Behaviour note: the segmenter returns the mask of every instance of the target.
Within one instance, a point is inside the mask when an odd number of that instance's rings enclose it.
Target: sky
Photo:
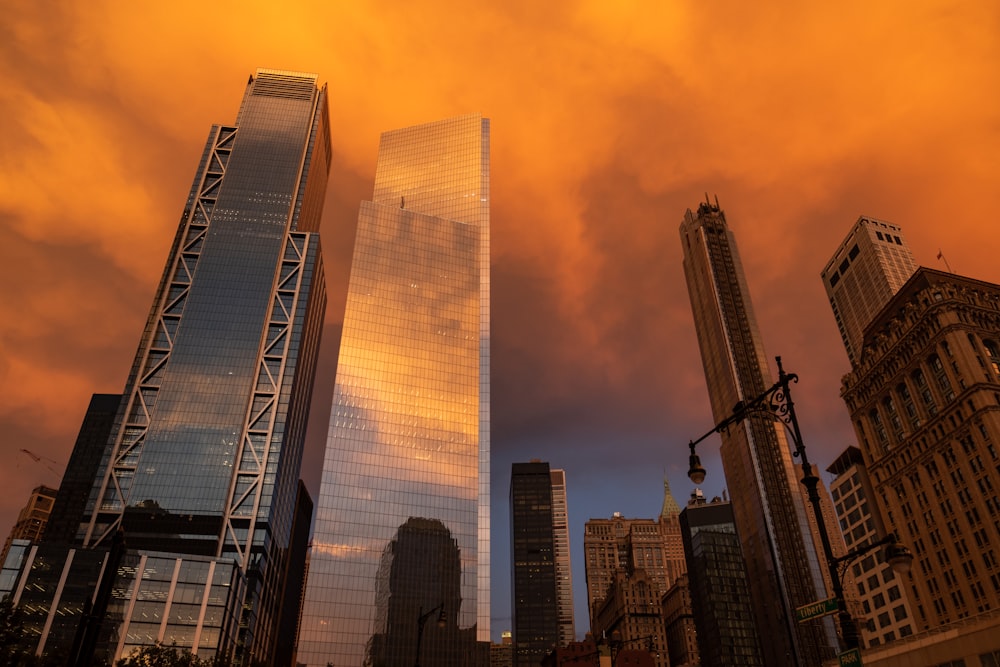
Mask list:
[[[508,489],[511,463],[538,458],[567,471],[578,635],[587,630],[582,543],[584,521],[592,517],[658,515],[665,476],[681,505],[693,489],[686,477],[688,441],[711,429],[712,421],[684,277],[678,228],[686,209],[716,195],[737,238],[766,350],[801,378],[793,390],[809,458],[824,469],[854,438],[839,383],[850,367],[818,274],[861,214],[900,224],[919,264],[999,283],[996,213],[1000,208],[1000,4],[983,1],[771,3],[664,1],[454,2],[18,2],[6,0],[0,30],[0,449],[0,534],[6,534],[36,484],[57,486],[91,394],[121,392],[210,126],[234,121],[247,78],[258,67],[314,72],[328,84],[334,157],[322,232],[330,295],[303,476],[316,495],[359,201],[370,199],[380,132],[477,111],[492,119],[492,636],[510,628]],[[698,448],[709,473],[703,487],[709,497],[726,489],[715,439]]]

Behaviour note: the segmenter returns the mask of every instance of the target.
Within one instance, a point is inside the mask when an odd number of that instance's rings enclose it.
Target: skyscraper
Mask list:
[[[868,217],[861,216],[822,271],[821,276],[849,358],[853,364],[859,361],[864,330],[867,325],[917,268],[900,226]]]
[[[203,657],[229,652],[235,644],[246,658],[272,661],[306,425],[325,304],[325,291],[318,233],[331,156],[326,93],[309,74],[262,69],[249,79],[235,124],[212,126],[125,388],[124,395],[77,538],[86,547],[103,547],[122,529],[128,548],[109,609],[118,626],[111,651],[116,657],[157,641],[190,648]]]
[[[832,655],[836,640],[832,624],[828,621],[806,624],[795,623],[794,610],[799,606],[826,598],[816,540],[811,530],[800,476],[793,468],[790,449],[781,426],[769,414],[753,414],[722,432],[721,456],[751,585],[750,589],[761,636],[769,638],[764,647],[766,665],[817,665]],[[756,320],[735,240],[719,207],[706,202],[698,206],[697,215],[688,209],[680,228],[685,272],[713,415],[717,423],[729,416],[738,401],[751,400],[771,386],[771,374]]]
[[[716,498],[707,504],[700,490],[696,490],[687,506],[680,514],[684,547],[689,566],[688,575],[692,612],[695,620],[701,665],[708,667],[727,667],[734,665],[764,667],[760,644],[769,642],[770,637],[758,635],[753,619],[756,612],[749,595],[749,585],[731,504]]]
[[[548,463],[535,460],[528,463],[515,463],[512,467],[510,493],[513,636],[515,666],[539,665],[546,654],[555,646],[564,646],[573,640],[573,625],[568,531],[564,470],[551,470]]]
[[[434,632],[424,615],[443,605],[458,629],[453,640],[463,642],[463,657],[477,659],[472,642],[479,639],[488,661],[489,609],[489,121],[476,114],[384,133],[380,141],[373,200],[361,203],[343,328],[298,649],[298,662],[309,665],[361,665],[369,644],[404,642],[421,628]],[[416,610],[406,635],[384,631],[378,624],[379,571],[387,548],[410,519],[440,523],[456,543],[461,571],[460,606],[452,611],[449,591],[394,587],[392,595],[409,597]],[[408,559],[407,572],[436,570],[432,551],[425,551],[425,560]]]

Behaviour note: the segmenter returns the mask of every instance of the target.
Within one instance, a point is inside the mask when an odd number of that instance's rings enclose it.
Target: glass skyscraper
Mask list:
[[[238,647],[241,655],[272,664],[304,439],[326,298],[318,231],[331,160],[326,93],[313,75],[262,69],[249,79],[235,124],[212,126],[156,294],[76,541],[86,547],[104,548],[122,530],[127,548],[109,606],[109,616],[117,625],[108,650],[116,657],[157,641],[190,648],[204,658]]]
[[[818,666],[833,655],[837,636],[829,619],[800,624],[795,622],[794,609],[826,597],[817,539],[806,511],[805,488],[799,480],[802,474],[793,467],[791,451],[782,428],[770,414],[752,415],[721,432],[721,457],[750,583],[750,591],[764,653],[764,663],[770,666]],[[714,418],[717,423],[730,415],[738,401],[749,401],[771,386],[771,374],[735,240],[721,208],[706,202],[698,207],[697,214],[687,210],[680,228],[685,274]]]
[[[454,654],[471,666],[479,659],[475,643],[489,640],[489,293],[489,121],[476,114],[384,133],[380,141],[373,200],[361,204],[349,286],[297,653],[298,663],[322,666],[449,664]]]

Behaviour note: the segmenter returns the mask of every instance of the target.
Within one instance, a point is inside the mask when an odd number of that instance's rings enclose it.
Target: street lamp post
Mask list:
[[[844,647],[849,650],[860,647],[857,626],[845,603],[841,578],[840,565],[846,567],[856,559],[880,546],[887,545],[887,559],[894,568],[900,571],[908,571],[912,556],[906,548],[898,543],[894,534],[851,551],[840,558],[834,556],[820,504],[818,489],[819,481],[807,456],[790,391],[790,384],[799,382],[797,375],[784,372],[780,355],[776,360],[779,374],[778,379],[771,387],[749,401],[740,401],[734,407],[732,413],[699,438],[689,442],[689,477],[694,484],[699,485],[705,480],[706,472],[696,452],[696,445],[715,433],[720,433],[745,419],[753,412],[767,415],[783,424],[791,439],[794,447],[793,456],[800,459],[803,477],[800,482],[807,488],[807,496],[812,506],[835,598],[837,603]]]
[[[446,627],[446,614],[443,602],[424,613],[421,605],[418,618],[418,628],[416,646],[415,667],[420,667],[420,652],[424,628],[427,621],[435,612],[439,612],[437,624],[440,629]]]

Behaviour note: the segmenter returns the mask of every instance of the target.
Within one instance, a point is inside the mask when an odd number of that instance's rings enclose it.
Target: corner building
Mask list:
[[[346,307],[296,660],[305,665],[362,666],[366,655],[397,656],[383,665],[438,664],[453,652],[447,641],[460,642],[464,664],[488,663],[489,609],[489,121],[476,114],[384,133],[380,141],[373,200],[361,204]],[[379,574],[388,546],[410,527],[431,522],[445,530],[457,547],[460,587],[457,593],[423,585],[385,585]],[[439,566],[434,550],[412,551],[406,560],[407,579],[446,580],[433,574]],[[411,609],[410,623],[397,616],[387,625],[378,609]],[[435,622],[442,606],[445,613],[443,635]],[[399,644],[413,645],[414,653],[398,649]],[[407,597],[404,605],[391,596]]]
[[[915,637],[927,630],[940,635],[942,626],[989,627],[993,638],[986,647],[1000,656],[1000,453],[1000,285],[920,267],[866,329],[861,359],[843,379],[842,394],[851,415],[877,504],[889,530],[913,550],[914,560],[907,584]]]
[[[753,415],[721,432],[721,457],[750,583],[750,592],[763,645],[764,663],[770,666],[797,665],[817,666],[833,655],[837,637],[830,619],[807,624],[795,623],[795,608],[827,597],[819,556],[819,540],[809,519],[804,487],[800,482],[801,472],[793,467],[790,447],[781,425],[769,414]],[[718,423],[729,416],[737,402],[751,400],[769,388],[772,376],[755,316],[735,238],[728,226],[723,210],[706,202],[699,205],[697,213],[687,210],[680,228],[686,277],[714,420]]]

